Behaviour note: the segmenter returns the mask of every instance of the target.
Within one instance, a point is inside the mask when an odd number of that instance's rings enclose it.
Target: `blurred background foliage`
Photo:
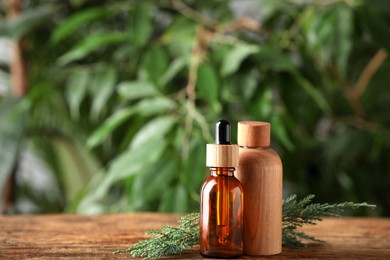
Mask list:
[[[315,194],[318,202],[365,201],[378,205],[375,211],[363,211],[356,213],[390,216],[390,65],[387,54],[390,49],[390,2],[385,0],[290,0],[228,1],[162,0],[158,1],[68,0],[23,0],[21,16],[8,20],[9,5],[4,0],[0,6],[0,34],[3,43],[0,47],[0,106],[0,188],[4,213],[70,212],[91,213],[134,211],[188,212],[198,209],[200,187],[208,173],[205,167],[205,144],[212,141],[213,123],[220,118],[229,119],[233,125],[242,120],[268,121],[272,123],[272,145],[281,156],[284,164],[284,193]],[[10,74],[11,48],[7,48],[12,40],[21,42],[28,73],[26,94],[18,98],[12,97]],[[237,137],[233,128],[233,141]]]

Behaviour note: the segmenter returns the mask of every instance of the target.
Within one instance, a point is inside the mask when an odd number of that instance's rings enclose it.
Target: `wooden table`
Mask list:
[[[135,213],[131,214],[100,215],[92,216],[70,215],[44,215],[30,216],[26,215],[12,216],[0,216],[0,259],[56,259],[60,258],[79,259],[95,259],[132,258],[128,255],[113,255],[112,252],[118,249],[124,249],[141,239],[146,238],[145,231],[151,228],[159,228],[163,223],[175,224],[177,215],[169,214],[145,213]],[[343,218],[339,219],[327,218],[316,226],[303,228],[306,232],[328,242],[324,244],[313,243],[302,249],[284,249],[281,255],[270,257],[279,259],[306,258],[320,258],[355,259],[359,258],[372,259],[390,259],[390,218]],[[202,259],[198,252],[198,247],[189,250],[180,256],[171,256],[166,258],[183,258]]]

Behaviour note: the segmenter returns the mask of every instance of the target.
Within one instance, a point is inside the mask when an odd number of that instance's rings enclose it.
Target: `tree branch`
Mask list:
[[[188,157],[190,137],[192,132],[193,125],[193,121],[195,116],[195,110],[196,92],[195,90],[196,86],[198,69],[205,51],[207,48],[207,42],[203,38],[204,28],[198,25],[196,35],[196,43],[192,50],[191,61],[189,72],[188,82],[185,88],[187,96],[187,115],[185,121],[185,131],[184,140],[182,148],[182,157],[185,161]]]
[[[258,22],[252,18],[246,16],[242,16],[230,22],[221,25],[216,28],[216,31],[220,33],[226,33],[233,32],[241,30],[247,30],[252,31],[263,34],[270,34],[268,33],[270,32],[263,28],[263,26]]]
[[[26,69],[25,64],[23,59],[22,48],[22,41],[20,40],[12,43],[12,58],[10,66],[11,71],[12,93],[15,97],[21,97],[25,95],[27,91]],[[17,16],[22,12],[22,8],[20,0],[10,0],[10,5],[9,18],[13,18]]]
[[[362,96],[368,85],[373,76],[379,68],[381,65],[386,59],[388,55],[387,51],[382,48],[382,49],[379,50],[369,62],[361,74],[352,91],[354,96],[356,96],[356,98],[360,98]]]
[[[349,102],[355,113],[359,117],[364,117],[365,112],[360,101],[361,96],[362,96],[367,88],[369,83],[374,75],[386,59],[388,55],[385,49],[381,49],[377,51],[377,52],[368,63],[362,72],[358,80],[352,88],[345,80],[344,80],[333,66],[329,67],[328,68],[329,73],[333,76],[338,83],[342,89]]]
[[[191,8],[190,6],[186,5],[183,1],[179,0],[172,0],[172,4],[174,8],[184,16],[185,16],[207,27],[215,27],[218,23],[217,21],[209,17],[205,16]]]

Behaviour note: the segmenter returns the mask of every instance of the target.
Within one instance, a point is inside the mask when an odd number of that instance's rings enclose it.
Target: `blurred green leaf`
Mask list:
[[[256,57],[259,61],[261,65],[262,66],[278,72],[287,71],[294,71],[295,67],[291,60],[283,54],[276,50],[267,46],[262,46],[262,47],[259,53]]]
[[[137,210],[142,208],[145,204],[149,203],[154,200],[161,200],[161,195],[175,178],[179,175],[177,161],[172,158],[167,158],[165,155],[162,159],[154,164],[153,167],[148,167],[140,172],[133,184],[129,201],[130,208]]]
[[[122,179],[127,178],[132,175],[141,172],[143,168],[150,164],[155,163],[160,157],[164,151],[167,145],[167,141],[163,139],[153,138],[141,146],[135,148],[131,148],[131,147],[115,160],[111,164],[107,173],[108,176],[111,175],[108,180],[118,181]]]
[[[267,19],[272,17],[276,17],[280,15],[279,12],[283,12],[283,14],[288,14],[295,11],[294,1],[285,1],[265,0],[261,0],[263,1],[259,1],[255,2],[263,15],[260,17],[263,19]]]
[[[94,120],[100,115],[112,93],[113,93],[117,77],[117,71],[113,68],[105,68],[102,72],[99,71],[95,78],[93,82],[94,83],[89,86],[89,90],[93,97],[93,101],[91,111],[91,116]]]
[[[87,141],[87,147],[92,148],[100,144],[120,125],[125,122],[128,118],[134,114],[139,114],[143,116],[149,116],[157,114],[163,114],[175,107],[175,103],[171,100],[167,98],[161,97],[156,97],[158,98],[146,99],[131,107],[124,108],[117,111],[111,116],[98,128],[91,134]]]
[[[159,206],[158,211],[161,212],[168,212],[166,213],[172,212],[174,207],[175,191],[172,189],[168,189],[164,191],[162,195],[162,200]]]
[[[151,34],[153,29],[152,24],[152,19],[151,12],[153,9],[152,5],[147,1],[136,1],[134,9],[130,11],[130,23],[129,27],[130,27],[131,38],[133,43],[138,46],[145,44],[148,40]]]
[[[72,6],[77,7],[79,7],[86,3],[88,0],[69,0],[69,2],[70,2]]]
[[[146,124],[139,130],[138,131],[134,137],[131,144],[131,149],[135,149],[144,145],[152,140],[159,139],[163,139],[164,137],[170,130],[173,126],[175,122],[175,118],[172,116],[163,116],[154,119],[150,121]]]
[[[384,16],[384,10],[378,9],[378,3],[372,4],[369,2],[364,2],[366,3],[360,7],[362,14],[365,18],[364,21],[366,21],[365,25],[367,26],[371,35],[375,41],[383,47],[387,49],[388,52],[390,52],[390,36],[388,24]]]
[[[307,45],[308,48],[311,53],[316,53],[317,59],[323,64],[329,64],[331,60],[332,51],[333,45],[333,36],[332,34],[335,26],[334,14],[330,11],[331,7],[324,9],[318,10],[313,7],[307,9],[305,13],[305,17],[304,21],[303,28],[306,29]]]
[[[189,211],[188,210],[188,196],[186,191],[184,187],[180,184],[177,185],[177,186],[172,189],[166,190],[163,195],[162,199],[162,203],[160,204],[159,211],[162,212],[177,212],[181,213]]]
[[[159,85],[161,89],[162,88],[168,83],[185,67],[186,63],[185,59],[180,57],[171,62],[168,68],[160,78],[159,82],[158,83],[158,87]]]
[[[256,118],[260,118],[264,120],[269,119],[272,111],[273,110],[272,101],[272,93],[270,88],[265,88],[255,100],[255,102],[248,102],[247,107],[248,105],[248,109],[253,117]]]
[[[1,21],[0,26],[0,37],[8,37],[12,34],[9,32],[8,23],[3,19],[0,20]]]
[[[79,112],[80,105],[82,101],[85,96],[88,85],[90,81],[90,75],[88,70],[84,70],[82,69],[74,72],[72,76],[68,78],[68,80],[66,84],[66,91],[65,96],[69,105],[71,114],[73,118],[79,118],[80,115]]]
[[[148,116],[158,114],[163,114],[171,110],[176,106],[174,101],[168,98],[164,97],[155,97],[157,98],[145,99],[141,101],[136,105],[136,109],[139,114],[143,116]]]
[[[198,74],[196,87],[201,97],[209,101],[210,104],[217,104],[218,101],[219,85],[218,79],[214,69],[210,65],[204,64],[203,64],[199,67],[198,72]]]
[[[0,104],[0,123],[1,121],[0,128],[0,174],[0,194],[3,194],[3,189],[8,178],[9,177],[16,162],[18,153],[20,148],[22,135],[24,130],[24,124],[25,114],[27,111],[29,104],[26,102],[20,102],[13,100],[3,100]]]
[[[182,16],[178,16],[170,25],[165,31],[161,38],[162,42],[168,45],[170,51],[176,56],[180,57],[189,58],[191,51],[193,44],[194,46],[195,40],[196,24],[192,21]]]
[[[175,195],[173,211],[171,212],[177,212],[179,213],[188,212],[188,204],[189,206],[188,199],[188,194],[185,188],[182,184],[178,184],[175,190]]]
[[[52,19],[54,15],[58,10],[58,8],[54,6],[50,5],[44,5],[30,10],[26,10],[20,15],[7,21],[1,21],[0,30],[0,36],[6,36],[11,37],[15,40],[17,40],[29,33],[34,29],[39,26]]]
[[[91,134],[87,141],[87,147],[89,148],[93,148],[98,145],[102,143],[107,137],[109,135],[120,125],[132,115],[136,110],[136,108],[132,107],[126,107],[128,108],[124,108],[117,111],[111,116],[98,128]]]
[[[163,77],[167,67],[168,67],[168,58],[166,52],[161,48],[157,47],[153,47],[147,51],[143,57],[140,70],[139,71],[139,78],[145,80],[152,82],[155,86],[159,86],[158,84],[162,77]]]
[[[83,26],[88,25],[93,21],[98,19],[106,15],[107,11],[107,7],[99,7],[97,8],[92,8],[78,12],[71,16],[66,19],[60,24],[57,27],[54,31],[51,37],[51,42],[55,45],[78,30]]]
[[[137,149],[130,148],[123,152],[112,161],[109,166],[107,172],[99,175],[94,179],[90,186],[89,192],[87,194],[80,203],[79,208],[86,204],[95,203],[105,198],[110,188],[114,183],[138,174],[146,167],[156,162],[165,150],[167,143],[165,139],[153,139],[141,146],[136,148]]]
[[[253,69],[247,74],[243,74],[242,81],[241,80],[242,88],[242,94],[245,99],[248,100],[253,97],[254,94],[257,88],[259,81],[259,75],[258,70],[254,69]]]
[[[332,113],[330,105],[328,103],[324,97],[318,89],[314,86],[307,80],[298,74],[296,72],[294,75],[297,82],[307,93],[317,104],[323,111],[326,115],[330,115]]]
[[[127,100],[132,100],[147,97],[154,96],[158,93],[154,86],[150,83],[146,81],[125,81],[120,83],[118,87],[118,91],[120,95],[121,96]]]
[[[241,64],[246,58],[252,54],[258,53],[260,50],[259,46],[246,44],[238,44],[233,47],[233,48],[225,57],[222,64],[221,73],[223,76],[227,76],[236,72]]]
[[[128,37],[125,33],[121,32],[105,32],[99,33],[93,35],[89,35],[88,37],[84,39],[80,42],[68,52],[61,56],[58,60],[61,65],[65,65],[73,61],[81,59],[87,56],[93,52],[104,47],[122,42],[128,39]]]
[[[65,192],[66,199],[68,202],[72,201],[85,186],[89,182],[91,177],[95,172],[88,166],[91,164],[87,161],[92,159],[81,151],[83,149],[76,144],[61,140],[53,141],[54,148],[57,155],[59,165],[62,173],[61,176],[61,182]]]
[[[205,147],[206,143],[205,141],[201,139],[196,137],[192,137],[192,139],[190,143],[189,160],[183,162],[184,166],[184,177],[183,175],[184,184],[189,192],[193,199],[195,198],[199,200],[200,196],[199,195],[199,189],[202,184],[207,176],[205,173],[206,171],[205,165],[206,151]]]
[[[150,164],[152,164],[158,159],[159,159],[166,147],[167,141],[163,139],[159,138],[152,138],[140,146],[136,146],[130,147],[130,149],[123,153],[123,155],[119,156],[117,160],[114,160],[108,171],[107,175],[113,175],[113,180],[120,180],[140,171],[144,167]]]
[[[294,151],[295,147],[287,133],[286,129],[279,115],[278,116],[274,115],[273,117],[272,115],[270,122],[271,122],[271,126],[272,134],[278,140],[290,151]]]
[[[343,75],[345,75],[347,69],[347,65],[352,45],[353,19],[351,9],[344,4],[340,3],[318,10],[314,8],[308,8],[304,15],[303,24],[308,40],[308,49],[318,57],[319,62],[325,66],[333,66],[333,62],[337,64],[337,70]]]
[[[352,42],[353,20],[352,13],[351,9],[344,5],[336,9],[337,23],[336,29],[334,33],[334,38],[333,38],[335,42],[333,48],[335,52],[335,58],[337,62],[338,68],[342,75],[346,75],[347,70],[347,66],[350,53],[352,46]]]

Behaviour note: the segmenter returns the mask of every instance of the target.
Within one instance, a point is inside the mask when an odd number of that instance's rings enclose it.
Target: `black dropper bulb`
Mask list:
[[[216,124],[215,139],[215,143],[218,144],[229,145],[231,144],[230,139],[230,125],[229,121],[222,119],[223,120],[219,120]]]

